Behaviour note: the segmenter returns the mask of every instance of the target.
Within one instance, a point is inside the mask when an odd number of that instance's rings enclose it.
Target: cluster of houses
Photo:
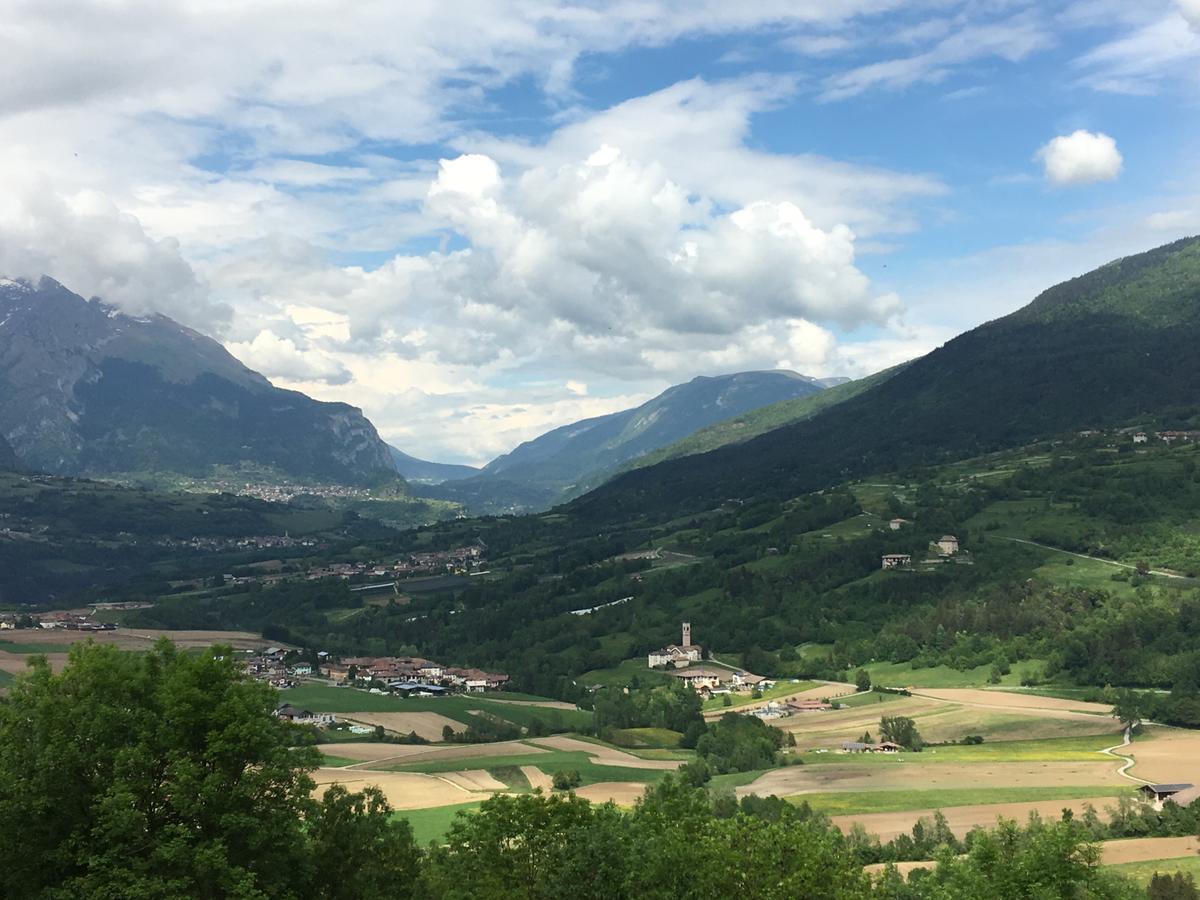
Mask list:
[[[957,536],[946,534],[930,544],[930,550],[936,554],[935,561],[940,561],[957,557],[960,553],[960,547]],[[881,558],[881,569],[908,569],[912,567],[912,554],[884,554]],[[894,519],[891,524],[894,530],[898,530],[907,521],[902,519]]]
[[[91,614],[76,612],[55,611],[41,614],[7,614],[0,617],[0,630],[13,630],[21,628],[61,629],[77,631],[103,631],[114,630],[117,626],[112,623],[97,621]]]
[[[325,578],[340,578],[346,580],[356,576],[375,577],[404,577],[416,575],[452,574],[465,575],[477,570],[484,560],[486,547],[480,540],[472,544],[447,550],[417,552],[391,563],[365,562],[339,563],[309,569],[306,574],[307,580],[317,580]]]
[[[295,724],[323,726],[332,726],[337,724],[336,716],[329,713],[315,713],[306,709],[295,707],[290,704],[282,704],[275,710],[275,714],[278,718],[286,720]],[[371,730],[363,728],[364,732]]]
[[[717,696],[733,692],[767,688],[775,683],[752,673],[723,666],[703,663],[703,648],[692,641],[691,623],[683,622],[681,630],[681,642],[649,653],[647,657],[647,665],[653,669],[663,669],[668,674],[705,696]]]
[[[257,680],[265,681],[278,688],[292,688],[301,678],[324,677],[338,684],[371,687],[374,692],[390,692],[410,696],[433,697],[454,693],[478,693],[503,689],[509,680],[507,675],[487,672],[479,669],[448,666],[418,657],[352,657],[335,659],[323,651],[317,653],[317,664],[295,658],[295,652],[281,647],[268,647],[259,651],[253,651],[241,661],[247,675]]]
[[[252,651],[241,662],[246,674],[252,678],[270,683],[274,687],[282,689],[293,687],[299,679],[310,677],[315,674],[315,667],[309,661],[297,660],[288,661],[288,656],[293,652],[281,647],[268,647],[259,651]],[[321,656],[328,657],[323,652]]]
[[[1143,445],[1148,443],[1152,440],[1157,440],[1167,444],[1180,443],[1200,443],[1200,431],[1172,430],[1149,432],[1143,430],[1121,429],[1117,434],[1131,436],[1133,443]],[[1088,439],[1103,436],[1106,432],[1090,428],[1078,432],[1078,437]]]
[[[448,666],[420,657],[350,657],[320,665],[320,673],[334,682],[346,684],[365,684],[380,683],[388,690],[413,696],[438,696],[451,692],[479,693],[504,689],[510,679],[508,675],[471,668]]]

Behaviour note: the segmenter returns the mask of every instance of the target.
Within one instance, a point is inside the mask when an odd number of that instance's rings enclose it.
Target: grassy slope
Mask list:
[[[832,816],[866,814],[928,809],[942,809],[958,806],[1112,797],[1130,794],[1133,786],[1109,785],[1094,786],[969,788],[957,789],[891,790],[818,793],[791,795],[787,799],[793,803],[806,802],[815,809]]]
[[[1191,856],[1123,864],[1110,867],[1113,871],[1133,879],[1143,886],[1148,885],[1154,873],[1171,874],[1178,872],[1192,875],[1196,881],[1200,883],[1200,857]]]
[[[454,820],[460,812],[469,813],[479,808],[480,801],[426,809],[400,811],[393,814],[394,819],[407,820],[412,828],[415,840],[420,845],[426,845],[432,842],[441,842],[449,830]]]
[[[657,781],[666,774],[665,770],[603,765],[594,762],[592,756],[582,751],[548,751],[543,753],[517,755],[439,760],[408,764],[396,763],[380,767],[389,771],[414,772],[429,774],[460,771],[465,768],[489,770],[514,766],[535,766],[548,774],[563,770],[578,770],[584,785],[602,782],[623,781],[650,783]]]

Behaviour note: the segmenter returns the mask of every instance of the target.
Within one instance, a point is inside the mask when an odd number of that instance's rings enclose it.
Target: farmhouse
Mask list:
[[[807,700],[806,699],[788,701],[783,707],[789,715],[794,714],[829,711],[835,708],[833,704],[819,700]]]
[[[719,687],[732,681],[733,673],[729,670],[714,666],[701,664],[670,672],[672,676],[678,678],[685,684],[700,692],[705,692]]]
[[[1143,444],[1147,443],[1148,437],[1145,432],[1139,432],[1134,434],[1133,439],[1133,443],[1138,444]]]
[[[906,568],[911,566],[912,558],[910,554],[886,554],[882,556],[882,569]]]
[[[703,654],[702,646],[691,644],[691,624],[685,621],[682,625],[682,641],[680,645],[670,645],[664,649],[653,651],[648,654],[648,664],[649,668],[687,666],[691,663],[701,661]]]
[[[1175,801],[1176,796],[1187,801],[1184,805],[1194,800],[1196,791],[1194,785],[1190,783],[1161,783],[1143,785],[1139,790],[1145,800],[1152,803],[1157,810],[1161,810],[1165,801],[1170,800]],[[1188,796],[1184,797],[1186,791]]]
[[[329,713],[315,713],[311,711],[294,707],[289,704],[284,704],[276,709],[275,714],[278,718],[298,724],[329,725],[336,724],[336,717]]]
[[[884,741],[877,744],[873,744],[856,741],[844,741],[841,748],[844,752],[891,753],[897,753],[904,749],[902,746],[893,742]]]
[[[959,552],[959,543],[957,537],[952,535],[944,535],[936,542],[939,554],[945,556],[951,556]]]
[[[895,531],[901,530],[909,522],[906,519],[897,517],[890,520],[889,525],[890,530]]]

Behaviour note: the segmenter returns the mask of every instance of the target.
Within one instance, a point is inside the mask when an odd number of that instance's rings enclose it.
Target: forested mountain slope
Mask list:
[[[478,477],[444,483],[425,495],[464,503],[474,511],[540,510],[583,492],[633,460],[662,448],[704,427],[786,399],[803,398],[824,393],[826,387],[816,379],[788,371],[756,371],[717,376],[702,376],[672,387],[638,407],[569,424],[547,432],[489,463]]]
[[[1200,239],[1191,238],[1115,262],[1047,290],[1024,309],[965,333],[876,386],[805,421],[773,431],[748,442],[630,472],[575,502],[576,511],[603,520],[657,509],[667,516],[730,498],[795,495],[854,475],[965,457],[1063,431],[1100,427],[1145,419],[1180,426],[1196,418],[1200,371],[1195,349],[1200,341]]]

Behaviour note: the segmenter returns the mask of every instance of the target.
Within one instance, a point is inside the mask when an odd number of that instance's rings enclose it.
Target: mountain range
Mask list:
[[[407,481],[416,484],[439,484],[451,480],[469,478],[479,474],[480,469],[471,466],[427,461],[410,455],[389,444],[388,449],[397,472]]]
[[[702,376],[672,387],[638,407],[569,424],[550,431],[493,460],[471,478],[443,482],[435,488],[421,490],[424,495],[461,502],[472,510],[543,509],[586,491],[634,460],[655,452],[707,426],[782,401],[819,395],[827,390],[826,384],[842,384],[846,379],[831,379],[825,382],[789,371],[755,371],[716,376]]]
[[[861,474],[897,470],[976,455],[1074,430],[1142,424],[1176,428],[1197,424],[1200,369],[1194,349],[1200,345],[1200,238],[1187,238],[1142,254],[1124,258],[1046,290],[1024,308],[961,335],[871,387],[804,420],[765,433],[750,440],[628,472],[574,502],[574,510],[604,521],[658,510],[665,516],[735,498],[796,496]]]
[[[96,299],[87,300],[46,277],[35,284],[22,280],[0,280],[0,435],[25,467],[53,474],[86,475],[145,473],[208,476],[221,468],[259,475],[360,485],[398,480],[390,452],[362,411],[345,404],[320,402],[294,391],[280,389],[236,360],[219,343],[160,315],[133,318]]]

